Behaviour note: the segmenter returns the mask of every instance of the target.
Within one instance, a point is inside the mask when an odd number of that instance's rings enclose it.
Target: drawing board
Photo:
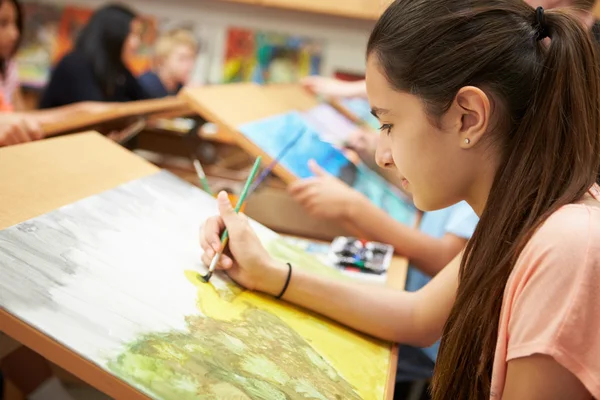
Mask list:
[[[376,205],[382,208],[395,219],[412,226],[417,219],[417,212],[412,203],[406,201],[404,195],[381,177],[362,163],[357,164],[348,158],[341,149],[323,140],[321,134],[316,126],[331,125],[331,119],[311,123],[311,117],[306,117],[306,113],[320,105],[315,101],[311,108],[305,99],[306,93],[299,86],[268,87],[262,88],[256,85],[232,85],[220,87],[189,89],[184,90],[183,95],[200,115],[214,122],[229,133],[244,150],[253,155],[263,155],[267,163],[278,156],[281,150],[294,139],[303,130],[303,138],[283,157],[273,171],[278,176],[288,183],[300,178],[304,178],[312,175],[307,166],[309,160],[314,159],[324,168],[370,198]],[[299,107],[294,107],[296,97],[303,98]],[[344,129],[349,133],[349,128],[345,125]],[[304,95],[297,91],[302,90]]]
[[[350,98],[331,99],[329,102],[343,114],[353,121],[357,123],[365,122],[368,127],[377,130],[380,128],[380,123],[371,113],[371,108],[367,99],[360,97],[354,97]]]
[[[207,271],[200,261],[198,234],[200,224],[216,212],[215,199],[166,171],[158,171],[71,203],[0,231],[0,307],[150,397],[160,399],[196,399],[207,398],[230,399],[384,399],[392,345],[366,337],[321,317],[265,296],[243,290],[222,274],[215,275],[210,285],[199,282],[198,274]],[[322,265],[318,260],[283,241],[277,234],[252,221],[260,239],[272,256],[334,279],[343,279],[336,271]]]

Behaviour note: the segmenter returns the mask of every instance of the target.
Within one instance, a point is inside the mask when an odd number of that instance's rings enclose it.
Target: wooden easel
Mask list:
[[[42,128],[46,137],[56,136],[57,135],[91,128],[95,126],[124,119],[131,117],[144,117],[156,114],[172,117],[190,114],[191,110],[185,101],[176,97],[170,97],[166,98],[136,101],[127,103],[119,104],[106,111],[98,113],[87,113],[75,115],[64,121],[48,124],[44,124]]]

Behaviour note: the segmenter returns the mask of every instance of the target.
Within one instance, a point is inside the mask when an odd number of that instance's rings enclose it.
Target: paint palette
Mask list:
[[[329,257],[334,265],[342,269],[357,269],[363,272],[380,275],[385,273],[388,269],[394,252],[393,246],[386,244],[375,242],[364,241],[351,237],[336,237],[332,243],[330,248]]]

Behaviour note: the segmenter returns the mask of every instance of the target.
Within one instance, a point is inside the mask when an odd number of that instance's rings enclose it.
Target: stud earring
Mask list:
[[[468,145],[469,144],[471,143],[471,140],[468,138],[467,137],[464,141],[464,143]]]

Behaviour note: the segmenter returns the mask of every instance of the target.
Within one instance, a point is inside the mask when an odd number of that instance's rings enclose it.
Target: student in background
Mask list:
[[[125,60],[135,53],[140,44],[141,25],[133,11],[121,5],[108,5],[97,10],[80,33],[73,50],[59,62],[53,71],[48,85],[43,94],[40,104],[41,108],[56,107],[83,101],[116,102],[134,101],[148,98],[147,94],[142,88],[125,64]]]
[[[405,180],[419,209],[437,210],[465,199],[482,218],[463,255],[459,256],[419,292],[410,293],[372,286],[320,277],[270,258],[244,216],[235,213],[225,193],[218,194],[219,216],[206,221],[201,239],[203,262],[209,263],[220,245],[219,235],[226,226],[229,233],[229,255],[221,257],[219,267],[242,286],[267,293],[320,313],[363,332],[396,342],[427,345],[442,337],[433,383],[432,399],[516,399],[547,400],[600,398],[600,325],[597,317],[600,306],[600,189],[596,183],[600,166],[600,82],[595,45],[576,17],[564,11],[534,9],[523,2],[510,0],[395,0],[376,24],[368,42],[367,76],[368,98],[384,128],[378,144],[378,163],[397,170]]]
[[[155,45],[155,60],[153,69],[145,73],[137,79],[149,96],[153,98],[160,98],[177,94],[181,88],[189,82],[195,63],[198,51],[198,42],[190,31],[182,29],[176,29],[168,32],[160,36]]]

